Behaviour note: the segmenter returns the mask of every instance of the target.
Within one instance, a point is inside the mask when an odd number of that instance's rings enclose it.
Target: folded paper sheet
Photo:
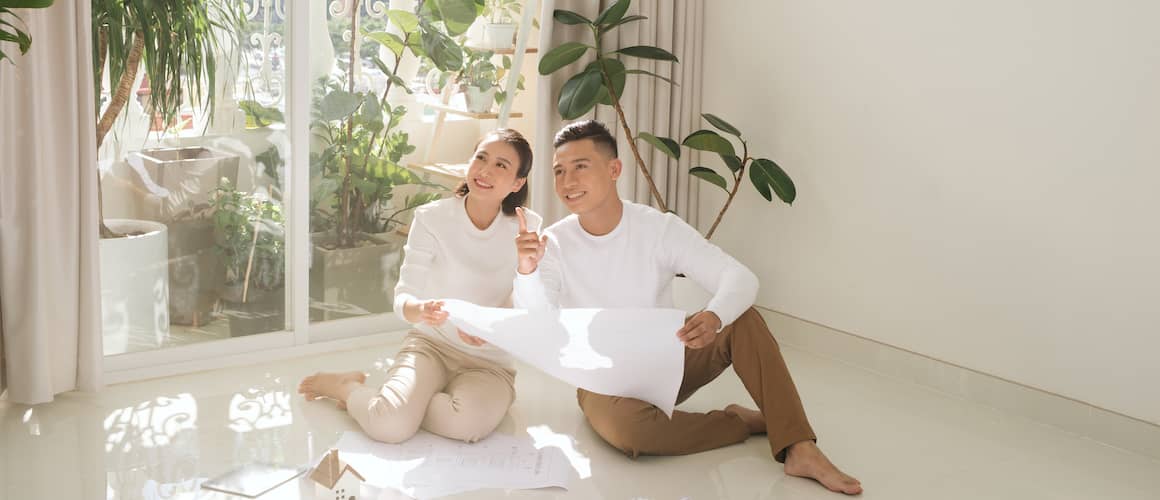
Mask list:
[[[656,406],[671,417],[683,376],[684,348],[675,334],[684,324],[684,312],[676,309],[555,309],[535,310],[488,308],[457,300],[446,300],[444,308],[453,324],[465,332],[483,339],[508,352],[518,359],[570,384],[596,393],[640,399]]]

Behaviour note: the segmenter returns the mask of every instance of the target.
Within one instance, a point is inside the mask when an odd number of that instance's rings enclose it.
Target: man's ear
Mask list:
[[[623,165],[619,158],[614,158],[609,161],[609,169],[611,176],[612,180],[617,180],[622,173]]]
[[[516,182],[511,192],[517,192],[524,187],[527,181],[527,177],[523,178],[517,178]]]

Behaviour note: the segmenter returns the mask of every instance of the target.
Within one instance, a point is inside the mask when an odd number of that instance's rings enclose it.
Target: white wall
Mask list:
[[[1091,2],[1075,0],[983,1],[915,0],[867,1],[714,0],[706,6],[704,111],[721,115],[745,132],[757,154],[774,158],[794,177],[800,195],[793,207],[770,206],[747,185],[715,240],[757,272],[762,281],[759,305],[1160,424],[1160,156],[1160,1]]]

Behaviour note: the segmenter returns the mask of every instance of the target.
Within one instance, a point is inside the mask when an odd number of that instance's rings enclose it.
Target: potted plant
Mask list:
[[[611,49],[603,44],[604,35],[630,23],[648,18],[638,15],[626,16],[631,0],[619,0],[591,20],[575,12],[558,9],[552,14],[557,23],[586,26],[592,37],[593,43],[565,42],[547,52],[539,61],[539,74],[547,75],[561,70],[593,50],[595,59],[564,83],[558,99],[558,111],[563,118],[571,120],[583,116],[598,104],[614,107],[620,126],[627,137],[633,138],[629,143],[634,159],[660,210],[668,211],[667,205],[637,147],[637,140],[642,140],[674,160],[679,160],[682,146],[697,151],[716,154],[720,158],[728,179],[713,168],[702,166],[691,167],[689,174],[725,191],[727,197],[705,237],[710,240],[748,175],[749,182],[769,202],[775,196],[786,204],[792,204],[796,197],[796,189],[790,176],[773,160],[751,154],[750,146],[738,129],[719,117],[708,113],[702,115],[705,121],[726,135],[707,129],[692,131],[679,144],[673,139],[644,132],[634,133],[627,121],[620,99],[629,75],[642,75],[674,83],[669,79],[645,70],[627,69],[621,59],[631,57],[678,63],[677,57],[658,47],[641,45]],[[689,286],[680,281],[676,287]]]
[[[225,1],[175,0],[163,2],[128,2],[120,0],[92,0],[92,40],[96,95],[100,96],[102,83],[106,78],[111,84],[109,100],[98,107],[96,141],[98,150],[134,92],[133,86],[141,72],[148,78],[151,110],[169,123],[179,116],[188,95],[191,102],[200,102],[211,114],[213,110],[217,54],[225,49],[223,42],[236,42],[235,34],[244,17],[237,3]],[[101,240],[102,311],[107,353],[117,352],[117,345],[126,342],[129,335],[152,334],[160,341],[168,335],[168,247],[166,226],[153,221],[105,220],[100,175],[97,171],[99,220]]]
[[[281,206],[263,193],[246,193],[236,190],[231,183],[223,179],[220,187],[216,189],[213,198],[214,244],[224,272],[219,293],[223,303],[222,312],[229,319],[231,337],[282,330],[284,326],[284,273],[285,255],[284,218]]]
[[[311,155],[311,222],[314,244],[310,281],[311,299],[327,308],[315,310],[314,320],[390,311],[392,287],[388,284],[400,261],[404,236],[394,231],[401,226],[403,213],[432,198],[428,195],[407,196],[398,204],[395,195],[397,186],[427,183],[401,165],[402,158],[414,150],[407,133],[397,129],[407,108],[389,105],[388,97],[394,85],[411,92],[397,73],[405,52],[429,59],[441,71],[456,71],[463,66],[463,52],[450,36],[462,34],[475,18],[474,0],[441,1],[436,9],[426,2],[418,4],[415,12],[390,9],[387,14],[401,33],[363,31],[364,35],[396,55],[391,69],[375,54],[370,58],[389,79],[381,93],[356,89],[354,67],[360,59],[353,42],[349,47],[346,80],[325,81],[316,90],[315,116],[311,128],[317,145]],[[351,11],[351,30],[358,33],[358,0]]]
[[[11,21],[3,19],[7,16],[20,21],[19,17],[14,14],[11,9],[24,8],[46,8],[51,6],[54,0],[0,0],[0,43],[7,42],[16,44],[20,53],[25,55],[31,46],[31,36]],[[11,58],[0,48],[0,62]]]
[[[518,29],[516,22],[521,13],[521,0],[485,0],[482,16],[485,21],[483,28],[483,47],[491,49],[504,49],[511,48],[514,44],[515,35]]]
[[[464,67],[456,76],[456,81],[464,95],[466,110],[476,113],[486,113],[490,111],[495,100],[499,84],[498,68],[491,61],[494,52],[486,50],[475,50],[464,47],[465,56]]]

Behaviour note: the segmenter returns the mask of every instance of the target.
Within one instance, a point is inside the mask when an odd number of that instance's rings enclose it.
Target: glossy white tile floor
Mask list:
[[[52,404],[30,407],[0,403],[0,499],[61,499],[216,498],[196,489],[199,482],[240,464],[258,460],[302,464],[331,445],[346,430],[356,429],[351,419],[327,402],[306,402],[293,393],[300,377],[318,370],[372,369],[371,382],[380,382],[395,347],[385,345],[381,350],[336,353],[270,364],[113,386],[98,394],[65,394]],[[784,351],[823,447],[833,460],[863,481],[868,499],[1160,499],[1160,462],[1078,437],[1039,424],[787,347]],[[572,439],[574,464],[587,477],[575,479],[569,490],[485,491],[460,495],[454,498],[683,499],[841,499],[810,481],[786,476],[771,458],[764,437],[755,437],[743,444],[693,456],[629,459],[604,444],[584,423],[575,403],[573,390],[529,368],[518,374],[518,401],[498,432],[521,433],[529,426],[545,425]],[[718,409],[731,402],[750,400],[730,370],[684,405],[686,409]],[[312,498],[312,491],[293,482],[262,498]]]

